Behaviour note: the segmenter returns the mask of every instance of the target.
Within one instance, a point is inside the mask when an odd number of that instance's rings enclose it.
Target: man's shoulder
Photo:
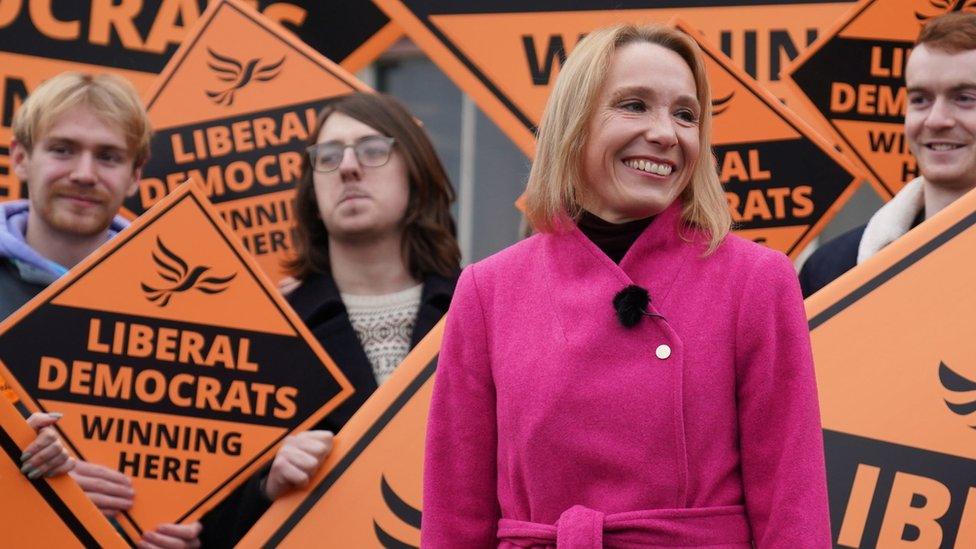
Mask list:
[[[0,320],[4,319],[18,309],[25,303],[42,291],[47,286],[26,281],[21,277],[17,268],[9,258],[0,258]]]
[[[842,234],[826,243],[813,252],[804,264],[799,276],[804,298],[808,297],[856,266],[859,246],[865,229],[864,224]]]

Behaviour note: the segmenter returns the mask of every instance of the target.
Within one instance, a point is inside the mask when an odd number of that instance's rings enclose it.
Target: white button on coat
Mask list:
[[[663,360],[669,358],[671,355],[671,348],[665,344],[660,344],[656,349],[655,353],[657,358]]]

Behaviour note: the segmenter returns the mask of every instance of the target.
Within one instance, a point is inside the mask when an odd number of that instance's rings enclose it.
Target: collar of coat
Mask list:
[[[647,312],[663,314],[658,307],[667,301],[677,275],[688,260],[703,253],[707,245],[702,232],[688,226],[681,218],[683,203],[677,200],[657,216],[632,245],[618,266],[575,226],[569,232],[546,235],[546,255],[556,260],[549,262],[550,289],[555,289],[560,301],[580,300],[579,309],[570,303],[563,303],[569,310],[587,310],[585,302],[595,297],[600,300],[605,298],[610,308],[614,294],[628,285],[635,284],[648,290],[651,300]],[[580,288],[578,292],[566,291],[568,286]]]
[[[905,185],[893,198],[879,209],[871,218],[866,226],[858,248],[857,264],[861,264],[889,244],[907,233],[914,225],[916,219],[924,209],[923,177],[918,177]]]
[[[340,293],[331,275],[322,273],[315,273],[306,278],[298,288],[288,296],[288,300],[298,315],[307,323],[315,323],[314,320],[329,318],[345,312],[345,307],[341,299]],[[446,277],[435,274],[429,274],[423,281],[423,287],[421,297],[421,308],[428,304],[436,309],[446,311],[450,302],[458,276]]]

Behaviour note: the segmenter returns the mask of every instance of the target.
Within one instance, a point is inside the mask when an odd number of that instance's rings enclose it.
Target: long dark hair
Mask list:
[[[396,140],[395,145],[404,159],[409,179],[409,201],[403,221],[401,252],[409,272],[415,279],[422,280],[429,274],[452,276],[459,268],[461,255],[456,239],[456,226],[449,209],[456,195],[427,135],[408,111],[397,101],[389,95],[357,92],[333,100],[323,108],[309,137],[309,145],[315,145],[322,127],[330,115],[338,112],[355,119]],[[297,279],[303,279],[314,273],[328,273],[330,269],[328,233],[319,213],[312,177],[309,155],[303,155],[302,174],[296,186],[295,215],[297,222],[294,244],[296,256],[284,262],[285,269]]]

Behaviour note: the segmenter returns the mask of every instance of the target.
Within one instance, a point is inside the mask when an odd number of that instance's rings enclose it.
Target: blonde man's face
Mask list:
[[[13,143],[11,158],[15,174],[22,182],[26,180],[31,204],[29,224],[39,224],[43,234],[55,237],[92,237],[106,230],[121,207],[124,199],[135,192],[142,170],[136,167],[122,129],[104,122],[89,107],[79,106],[62,113],[41,135],[36,137],[32,149],[28,150],[20,143]]]

